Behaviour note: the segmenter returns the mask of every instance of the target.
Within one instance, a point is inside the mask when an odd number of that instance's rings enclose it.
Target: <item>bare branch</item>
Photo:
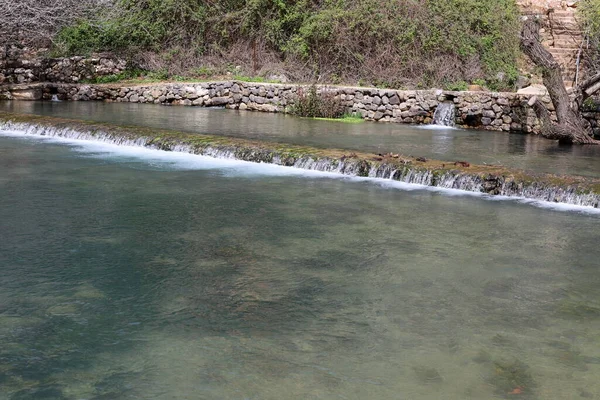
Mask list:
[[[106,7],[111,5],[111,0],[0,0],[0,45],[17,43],[26,45],[35,44],[48,44],[55,33],[62,28],[72,22],[82,18],[100,7]]]

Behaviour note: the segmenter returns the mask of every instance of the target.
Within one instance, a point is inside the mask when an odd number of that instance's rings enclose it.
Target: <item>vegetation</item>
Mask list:
[[[321,120],[339,122],[354,124],[356,124],[365,122],[364,118],[359,114],[357,114],[345,113],[345,114],[338,118],[327,118],[317,117],[314,119]]]
[[[565,86],[563,78],[563,71],[550,52],[542,45],[539,35],[539,24],[537,20],[529,18],[523,22],[521,37],[521,47],[524,52],[536,66],[542,70],[543,82],[552,101],[556,115],[556,121],[553,121],[549,110],[535,95],[528,102],[535,112],[541,124],[541,136],[567,144],[589,144],[600,145],[600,141],[595,139],[593,130],[590,124],[583,116],[580,110],[584,109],[586,100],[600,90],[600,71],[581,82],[573,89],[574,95],[572,99]]]
[[[588,62],[591,69],[596,71],[600,71],[600,0],[580,0],[578,7],[578,11],[584,26],[584,31],[589,37],[591,46],[585,49],[588,51],[584,60]]]
[[[340,100],[335,98],[333,94],[325,92],[318,93],[316,85],[311,85],[307,93],[300,89],[298,96],[291,111],[292,114],[303,117],[334,119],[343,117],[345,113],[345,107]]]
[[[44,47],[50,45],[57,31],[79,20],[86,20],[99,11],[109,5],[107,0],[54,0],[50,1],[30,0],[0,0],[0,45],[23,44],[38,47]]]
[[[510,89],[517,76],[518,38],[519,26],[518,11],[514,0],[459,0],[433,1],[393,0],[385,2],[369,0],[115,0],[111,2],[96,0],[108,6],[63,27],[55,38],[56,52],[64,55],[85,54],[102,51],[112,51],[127,55],[146,68],[152,70],[167,69],[170,75],[189,75],[200,68],[215,74],[231,74],[267,77],[284,74],[291,80],[362,84],[399,88],[445,87],[460,82],[485,81],[487,86],[494,89]]]

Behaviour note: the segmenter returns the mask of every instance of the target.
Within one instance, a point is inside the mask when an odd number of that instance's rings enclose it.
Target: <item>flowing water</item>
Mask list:
[[[286,168],[99,144],[80,144],[0,135],[0,399],[458,399],[600,399],[600,246],[599,215],[545,209],[510,201],[493,201],[471,196],[455,196],[388,183],[347,179]]]
[[[448,102],[443,102],[438,105],[435,111],[432,124],[436,125],[452,127],[455,126],[456,109],[456,105],[451,101],[446,101]]]
[[[491,164],[542,172],[600,177],[600,146],[559,146],[554,142],[531,135],[512,134],[484,131],[456,129],[440,126],[428,126],[420,127],[389,123],[373,123],[351,124],[298,118],[286,115],[178,106],[168,107],[150,104],[86,102],[5,102],[0,102],[0,110],[83,119],[129,125],[139,125],[167,129],[292,143],[320,147],[337,148],[378,153],[398,153],[407,156],[423,157],[451,161],[464,160],[476,164]]]

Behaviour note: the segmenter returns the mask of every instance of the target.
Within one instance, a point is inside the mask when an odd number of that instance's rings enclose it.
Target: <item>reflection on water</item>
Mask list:
[[[398,124],[372,123],[351,124],[303,119],[285,115],[189,107],[168,107],[150,104],[83,102],[0,102],[0,110],[94,120],[129,125],[139,125],[176,130],[286,142],[321,147],[331,147],[379,153],[393,152],[411,156],[420,156],[451,161],[466,160],[472,163],[502,165],[539,172],[600,177],[600,146],[560,146],[556,143],[536,136],[482,131],[454,129],[430,129]]]
[[[0,388],[1,399],[367,399],[584,399],[600,397],[600,293],[598,216],[544,210],[509,202],[493,202],[471,197],[449,197],[430,192],[391,190],[365,182],[267,174],[236,174],[234,170],[181,168],[154,160],[152,165],[137,157],[74,152],[68,146],[0,136]]]

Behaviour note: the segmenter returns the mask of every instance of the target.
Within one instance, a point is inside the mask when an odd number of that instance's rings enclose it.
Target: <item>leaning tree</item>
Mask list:
[[[600,144],[600,141],[594,139],[592,129],[588,121],[584,119],[581,110],[584,101],[600,90],[600,72],[599,72],[577,85],[571,94],[568,93],[563,81],[562,72],[559,64],[542,44],[539,37],[539,20],[528,16],[524,21],[521,33],[521,46],[526,55],[530,58],[535,65],[541,68],[543,80],[555,109],[557,119],[556,123],[551,120],[550,113],[543,103],[535,96],[530,99],[529,104],[534,110],[542,125],[541,133],[544,137],[564,143],[583,144]]]

